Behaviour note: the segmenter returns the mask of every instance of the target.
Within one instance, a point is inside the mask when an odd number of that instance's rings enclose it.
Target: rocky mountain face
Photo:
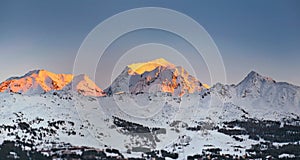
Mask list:
[[[147,62],[128,65],[118,77],[114,81],[109,88],[104,91],[111,93],[117,93],[124,92],[133,94],[146,93],[151,93],[164,92],[169,93],[176,96],[180,96],[191,93],[199,92],[203,90],[208,88],[208,86],[202,83],[197,79],[191,75],[183,68],[170,63],[163,59],[158,59],[151,61]]]

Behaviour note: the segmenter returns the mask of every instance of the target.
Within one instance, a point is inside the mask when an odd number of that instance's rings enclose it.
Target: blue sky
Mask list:
[[[191,17],[204,27],[216,43],[223,58],[226,69],[227,83],[238,83],[251,69],[280,81],[286,81],[300,86],[299,70],[300,66],[300,1],[294,0],[269,0],[261,1],[257,0],[247,1],[232,0],[228,1],[140,1],[74,1],[70,0],[38,1],[29,0],[21,1],[1,0],[0,5],[0,51],[1,57],[0,70],[0,81],[15,75],[21,75],[30,70],[43,68],[58,73],[71,73],[76,54],[83,40],[92,29],[104,20],[122,11],[139,7],[162,7],[172,9],[183,13]],[[181,41],[173,35],[157,31],[145,30],[144,32],[138,31],[127,36],[126,45],[133,47],[136,43],[129,40],[142,39],[142,42],[156,42],[171,45]],[[102,88],[106,88],[111,79],[112,69],[103,65],[114,63],[121,56],[115,52],[120,50],[115,44],[99,63],[96,83]],[[196,70],[199,79],[209,84],[209,78],[203,60],[199,59],[188,59]],[[192,53],[183,51],[186,57]],[[137,60],[143,60],[143,57],[136,57]],[[121,63],[125,65],[128,60]],[[161,34],[167,34],[162,38]],[[122,43],[122,37],[118,42]]]

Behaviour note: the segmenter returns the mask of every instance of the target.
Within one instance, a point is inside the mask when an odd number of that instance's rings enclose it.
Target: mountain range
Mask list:
[[[129,158],[145,158],[144,155],[162,157],[167,155],[173,159],[195,159],[200,156],[218,156],[225,155],[256,158],[270,154],[276,158],[288,155],[300,158],[297,152],[286,151],[272,153],[259,151],[255,152],[258,147],[269,147],[278,148],[290,145],[296,145],[300,140],[300,87],[284,82],[279,82],[252,71],[239,83],[235,85],[222,84],[218,83],[210,87],[188,73],[184,68],[175,65],[163,59],[157,59],[152,61],[128,65],[111,84],[108,88],[102,90],[87,75],[57,74],[44,70],[34,70],[20,77],[11,77],[0,84],[0,142],[11,140],[18,142],[22,146],[43,152],[47,151],[46,155],[54,157],[64,156],[71,146],[85,146],[102,149],[100,151],[113,148],[118,149],[113,153],[105,151],[101,156],[119,156]],[[77,155],[84,156],[82,148],[80,152],[76,152]],[[99,153],[99,149],[94,151]]]
[[[113,81],[109,87],[103,90],[96,85],[87,75],[57,74],[44,70],[37,70],[31,71],[20,77],[12,77],[8,79],[0,84],[0,92],[11,93],[16,93],[24,95],[28,95],[43,94],[49,92],[51,93],[55,91],[74,92],[84,96],[100,97],[124,94],[132,95],[165,93],[172,96],[182,98],[191,95],[197,95],[214,105],[218,106],[232,104],[239,106],[248,110],[253,110],[254,115],[261,117],[268,117],[268,112],[273,112],[279,115],[284,115],[292,113],[300,115],[300,87],[284,82],[277,82],[271,78],[263,76],[253,71],[250,72],[241,82],[236,85],[229,85],[217,83],[211,87],[206,84],[201,83],[198,79],[191,75],[183,68],[175,65],[161,58],[149,62],[137,63],[126,66],[117,78]],[[258,110],[265,110],[266,112]]]
[[[181,96],[186,93],[200,92],[201,90],[209,88],[209,86],[201,83],[201,82],[191,75],[180,66],[177,67],[174,65],[161,58],[149,62],[127,65],[123,71],[105,91],[110,94],[113,94],[121,92],[125,92],[134,94],[146,92],[151,93],[159,92],[167,92],[177,96]],[[85,75],[80,75],[76,76],[71,74],[57,74],[44,70],[35,70],[27,73],[23,76],[19,77],[12,77],[8,79],[0,84],[0,92],[10,92],[24,94],[38,94],[56,90],[64,90],[74,88],[74,90],[79,92],[87,96],[105,96],[105,93],[93,82]]]
[[[152,61],[141,63],[137,63],[126,66],[120,74],[112,83],[109,87],[104,90],[100,88],[86,75],[56,74],[46,70],[37,70],[31,71],[20,77],[12,77],[8,79],[0,84],[0,92],[8,92],[31,95],[32,94],[39,94],[52,91],[67,90],[77,91],[79,93],[86,96],[96,96],[96,97],[122,93],[138,94],[141,93],[152,93],[163,92],[171,94],[174,96],[182,96],[185,94],[200,93],[206,90],[213,90],[220,94],[223,99],[231,100],[238,99],[249,100],[264,101],[270,103],[274,106],[295,106],[295,110],[298,110],[300,103],[300,98],[299,87],[285,82],[277,82],[271,78],[263,76],[253,71],[250,72],[239,84],[235,85],[216,84],[212,87],[202,83],[196,78],[188,73],[185,69],[180,66],[177,66],[161,58]]]

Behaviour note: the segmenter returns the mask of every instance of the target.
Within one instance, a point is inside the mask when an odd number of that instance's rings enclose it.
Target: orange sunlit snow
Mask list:
[[[163,58],[159,58],[161,59],[158,59],[144,63],[135,63],[127,66],[134,72],[130,73],[131,74],[135,73],[139,74],[143,74],[144,72],[148,72],[153,70],[159,66],[168,67],[175,67],[175,65],[170,63],[164,59]]]
[[[6,92],[23,93],[21,94],[28,93],[41,93],[48,92],[54,90],[61,90],[67,87],[67,89],[73,89],[86,96],[103,96],[104,94],[102,90],[92,81],[85,75],[75,76],[71,74],[57,74],[44,70],[36,70],[32,71],[21,77],[14,77],[9,79],[5,81],[0,84],[0,92]]]

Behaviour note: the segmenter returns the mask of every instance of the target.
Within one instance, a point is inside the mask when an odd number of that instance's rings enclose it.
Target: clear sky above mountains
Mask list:
[[[51,1],[39,1],[35,0],[19,1],[1,0],[0,5],[0,53],[1,57],[0,70],[0,82],[14,75],[22,75],[30,70],[43,68],[58,73],[71,73],[76,54],[82,42],[89,32],[98,24],[107,18],[125,10],[140,7],[160,7],[169,8],[183,13],[191,17],[204,27],[216,43],[223,58],[226,69],[228,83],[238,83],[251,69],[260,73],[272,77],[278,81],[286,81],[300,86],[299,70],[300,66],[299,62],[300,56],[300,2],[296,0],[237,1],[239,0],[225,1],[109,1],[74,1],[70,0],[62,1],[57,0]],[[134,32],[123,37],[124,46],[134,46],[134,39],[138,39],[142,42],[153,42],[169,44],[180,43],[180,39],[173,35],[154,30],[146,30]],[[118,51],[117,44],[110,49],[99,64],[96,83],[102,88],[106,88],[110,82],[112,73],[111,69],[106,69],[104,65],[117,62],[110,62],[116,59],[120,59],[119,54],[113,53]],[[139,61],[147,61],[161,57],[176,63],[179,58],[168,59],[168,53],[163,54],[153,49],[154,53],[147,57],[143,56],[132,58],[124,58],[120,66]],[[199,59],[187,59],[197,72],[201,81],[209,84],[209,78],[203,61],[200,56]],[[190,50],[186,48],[186,52],[181,52],[189,57]],[[122,37],[117,42],[122,43]],[[135,52],[133,55],[139,56]]]

